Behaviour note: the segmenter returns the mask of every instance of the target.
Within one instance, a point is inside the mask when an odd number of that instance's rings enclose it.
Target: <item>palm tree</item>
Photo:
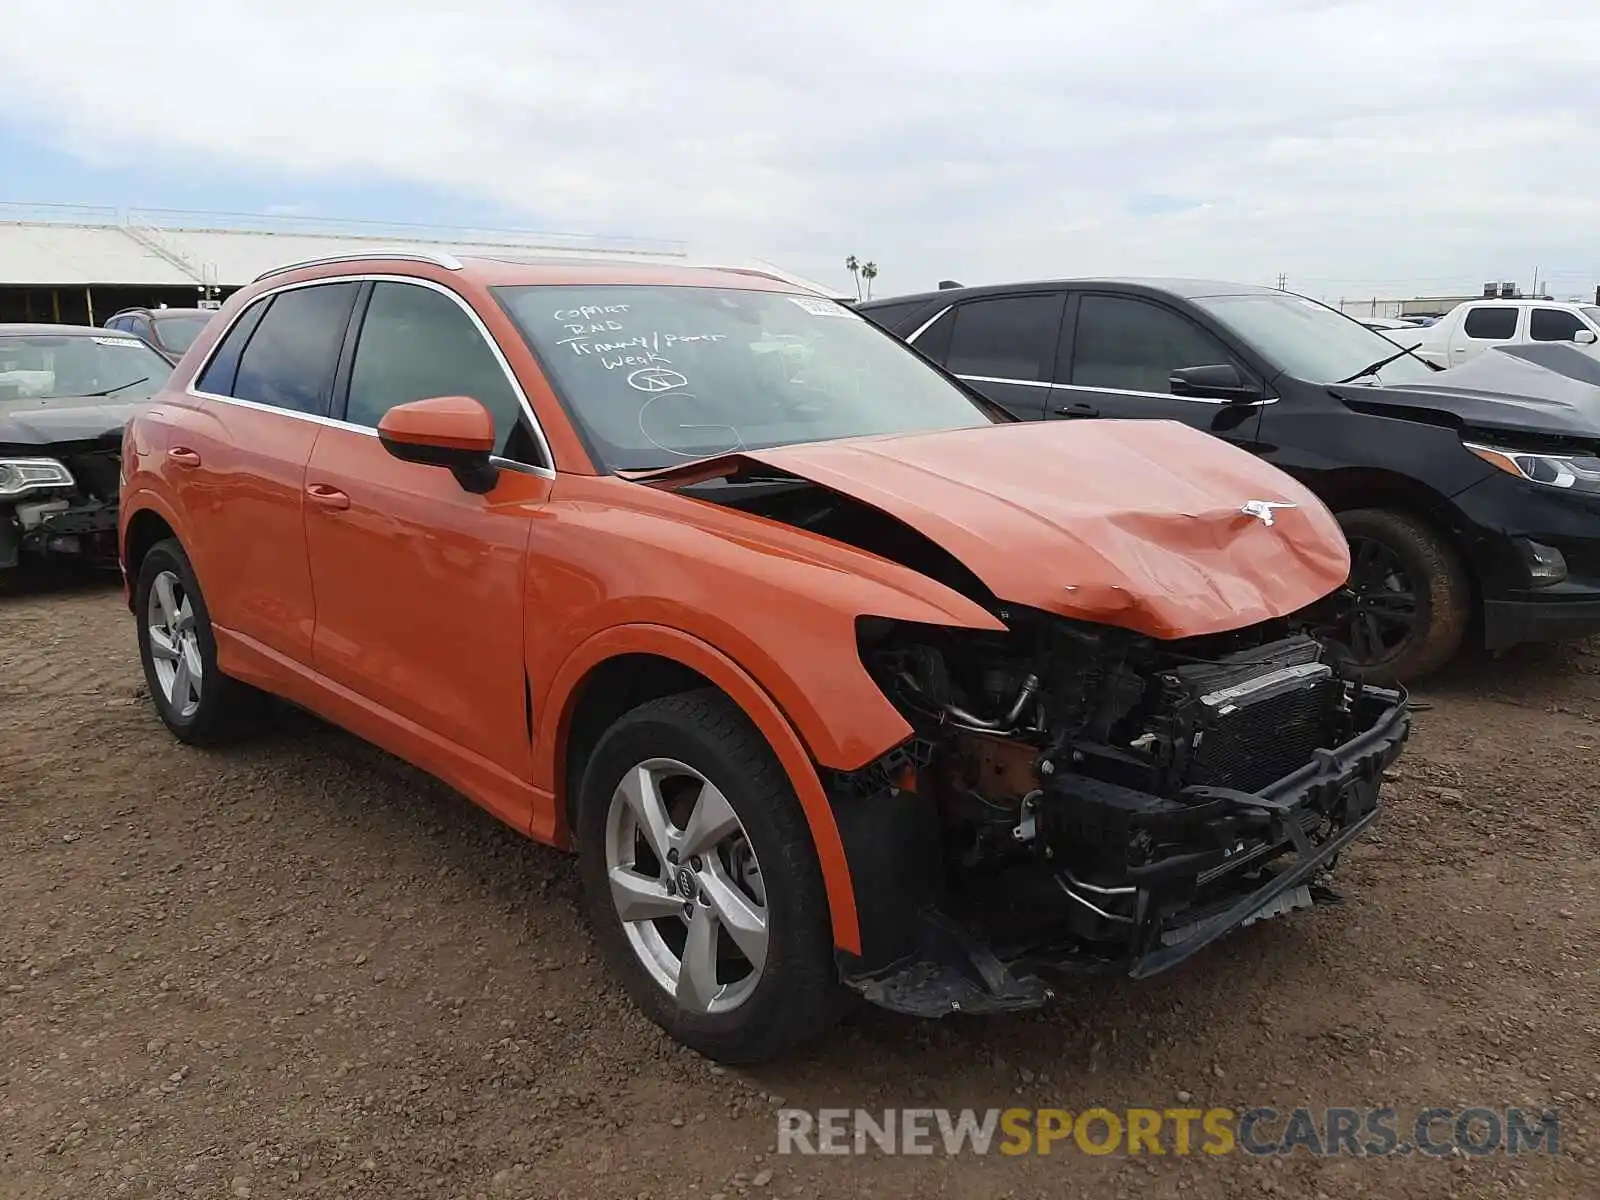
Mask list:
[[[872,293],[872,283],[878,275],[879,271],[876,263],[870,261],[860,266],[860,277],[865,280],[866,284],[865,298],[870,301]]]
[[[857,256],[850,254],[845,261],[845,265],[855,279],[855,283],[858,301],[862,298],[861,292],[860,271],[860,264]]]

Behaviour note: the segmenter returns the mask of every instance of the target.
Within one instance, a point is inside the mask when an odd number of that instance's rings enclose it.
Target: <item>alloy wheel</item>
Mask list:
[[[1336,594],[1336,628],[1339,639],[1351,650],[1357,661],[1370,664],[1394,658],[1418,629],[1420,617],[1416,587],[1410,578],[1399,554],[1392,548],[1370,537],[1354,536],[1349,538],[1352,565],[1347,585]]]
[[[768,949],[768,915],[764,882],[745,829],[722,792],[696,769],[676,760],[657,758],[640,762],[625,772],[613,793],[607,815],[605,847],[608,889],[629,945],[653,980],[687,1012],[716,1015],[736,1009],[752,995],[762,976]]]
[[[162,571],[153,580],[149,599],[147,628],[149,649],[157,683],[171,713],[180,720],[189,720],[199,708],[203,678],[202,661],[193,607],[178,575],[172,571]]]

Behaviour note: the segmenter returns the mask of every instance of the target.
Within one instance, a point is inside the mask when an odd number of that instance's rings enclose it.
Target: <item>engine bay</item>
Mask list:
[[[1187,939],[1205,919],[1274,881],[1273,862],[1290,854],[1305,860],[1375,809],[1379,763],[1398,752],[1398,741],[1366,762],[1353,779],[1341,768],[1330,787],[1327,768],[1336,754],[1404,705],[1398,696],[1363,687],[1330,646],[1281,622],[1208,638],[1165,643],[1127,631],[1014,608],[1004,613],[1011,630],[993,634],[863,620],[860,651],[872,676],[917,730],[909,770],[898,778],[938,805],[942,859],[939,910],[985,930],[985,940],[1007,959],[1036,957],[1046,945],[1056,959],[1130,961]],[[1334,865],[1330,862],[1288,892],[1288,908],[1310,904],[1312,886]]]

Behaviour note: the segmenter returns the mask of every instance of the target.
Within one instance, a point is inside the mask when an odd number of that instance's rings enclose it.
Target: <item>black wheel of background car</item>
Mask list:
[[[788,779],[764,738],[726,695],[706,689],[650,701],[626,713],[601,737],[582,775],[576,831],[588,916],[601,948],[643,1013],[682,1043],[720,1062],[749,1063],[778,1057],[830,1028],[841,1010],[842,990],[835,965],[827,900],[809,828]]]
[[[1414,680],[1433,672],[1454,656],[1461,645],[1469,620],[1469,589],[1459,557],[1445,541],[1417,519],[1390,510],[1360,509],[1338,515],[1349,542],[1352,566],[1348,583],[1334,597],[1334,636],[1344,645],[1367,679],[1379,683]]]
[[[135,587],[135,613],[140,656],[152,700],[165,725],[181,740],[194,744],[212,744],[239,733],[255,695],[244,685],[223,675],[217,668],[216,647],[208,610],[192,566],[179,541],[167,538],[150,549],[141,563]]]

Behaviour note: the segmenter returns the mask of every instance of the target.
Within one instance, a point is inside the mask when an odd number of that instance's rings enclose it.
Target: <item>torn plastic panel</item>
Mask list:
[[[1376,819],[1383,770],[1399,756],[1410,730],[1405,697],[1363,685],[1319,642],[1273,623],[1229,635],[1170,643],[1029,611],[1014,614],[1011,634],[992,634],[862,621],[862,660],[916,729],[915,738],[866,769],[826,780],[853,877],[872,883],[861,897],[862,952],[841,963],[846,981],[874,1003],[919,1015],[1016,1009],[1045,1003],[1050,993],[1039,973],[1069,968],[1111,969],[1142,978],[1175,966],[1233,929],[1295,910],[1329,894],[1323,885],[1340,852]]]

